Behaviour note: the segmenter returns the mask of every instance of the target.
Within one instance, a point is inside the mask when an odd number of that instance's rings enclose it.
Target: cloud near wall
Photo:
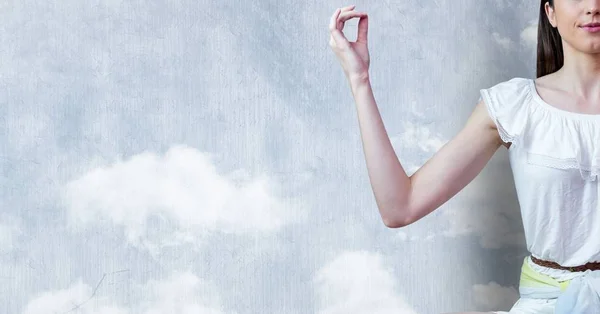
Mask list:
[[[318,270],[314,279],[317,296],[320,306],[317,314],[355,314],[364,313],[383,314],[392,313],[417,314],[397,291],[396,287],[398,280],[391,269],[385,264],[381,255],[362,251],[344,252]]]
[[[118,161],[106,166],[96,168],[69,182],[64,186],[62,199],[68,214],[70,227],[75,231],[100,222],[106,222],[124,228],[128,241],[156,253],[161,247],[200,242],[203,237],[213,232],[231,233],[239,235],[256,232],[275,232],[288,223],[299,221],[300,213],[293,203],[279,198],[272,193],[272,181],[264,176],[252,178],[242,170],[229,174],[219,174],[208,155],[186,146],[174,146],[162,156],[151,152],[141,153],[123,161]]]

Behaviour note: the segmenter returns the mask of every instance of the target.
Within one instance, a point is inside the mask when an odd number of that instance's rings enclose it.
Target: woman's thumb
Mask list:
[[[344,35],[339,29],[335,29],[331,31],[331,35],[333,38],[335,42],[337,47],[340,48],[345,49],[349,47],[349,42]]]
[[[334,40],[336,45],[336,47],[340,48],[345,49],[349,46],[349,43],[342,32],[341,31],[337,26],[337,20],[340,14],[341,10],[341,9],[338,8],[331,17],[330,19],[329,28],[330,33]]]

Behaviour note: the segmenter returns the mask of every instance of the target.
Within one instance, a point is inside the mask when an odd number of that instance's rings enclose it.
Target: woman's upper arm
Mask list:
[[[415,222],[435,210],[454,196],[474,179],[482,170],[500,146],[504,144],[498,131],[496,125],[489,115],[485,104],[483,100],[478,103],[461,131],[452,139],[442,147],[439,151],[411,176],[411,190],[406,210],[409,214],[405,221],[398,222],[399,227]]]

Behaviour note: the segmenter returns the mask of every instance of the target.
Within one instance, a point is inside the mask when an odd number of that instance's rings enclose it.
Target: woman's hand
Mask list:
[[[367,42],[368,26],[368,17],[366,13],[354,11],[355,4],[344,8],[337,9],[331,17],[329,26],[330,36],[329,44],[336,55],[342,66],[344,73],[349,79],[360,78],[367,78],[370,62]],[[345,22],[353,18],[359,18],[358,29],[358,33],[356,42],[349,42],[342,32]]]

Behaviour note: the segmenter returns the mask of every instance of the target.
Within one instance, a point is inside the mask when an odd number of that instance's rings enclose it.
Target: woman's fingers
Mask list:
[[[361,20],[366,17],[367,17],[367,13],[354,11],[355,5],[351,5],[346,7],[336,9],[333,15],[331,16],[329,28],[331,34],[330,43],[333,46],[336,42],[340,48],[342,48],[349,44],[342,31],[344,27],[344,23],[348,20],[354,18],[361,18]],[[361,41],[366,41],[366,34],[364,24],[365,26],[365,22],[361,23],[359,21],[359,31],[362,31],[363,34],[359,37]]]
[[[342,24],[348,20],[352,19],[353,18],[361,18],[366,16],[368,15],[364,12],[352,11],[347,11],[345,12],[341,12],[338,17],[337,19],[338,23],[342,23]]]
[[[368,15],[365,14],[365,15],[361,17],[359,21],[358,26],[357,42],[365,43],[365,45],[368,41]]]
[[[341,12],[337,19],[337,25],[338,29],[343,30],[345,22],[353,18],[361,18],[366,15],[366,13],[353,11],[348,11],[344,12]]]
[[[338,17],[340,13],[340,8],[336,9],[332,16],[330,17],[329,30],[332,31],[333,31],[334,28],[336,28],[337,17]]]
[[[343,22],[342,24],[338,24],[340,15],[344,16],[344,14],[349,14],[344,12],[348,12],[351,13],[355,11],[351,11],[355,8],[355,5],[351,5],[343,8],[338,8],[334,13],[331,18],[330,23],[330,30],[332,30],[332,27],[336,27],[341,30],[343,29]]]
[[[342,48],[346,47],[349,44],[342,32],[338,27],[337,22],[339,16],[342,10],[338,8],[331,17],[329,27],[331,37],[330,38],[330,44],[332,47],[336,46]]]

